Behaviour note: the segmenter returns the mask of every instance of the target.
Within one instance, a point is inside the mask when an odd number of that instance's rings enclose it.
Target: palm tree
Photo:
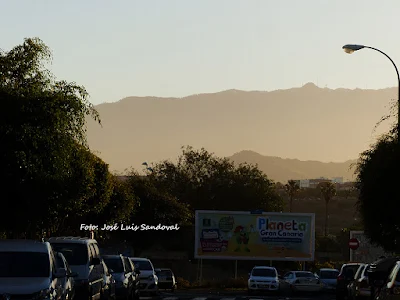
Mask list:
[[[322,182],[319,184],[319,188],[326,205],[325,218],[325,222],[324,235],[327,236],[328,220],[328,208],[329,204],[332,199],[336,194],[336,189],[335,185],[331,182]]]
[[[289,212],[292,212],[292,205],[294,198],[298,193],[300,191],[300,187],[299,186],[295,180],[289,180],[287,184],[285,186],[285,190],[289,197]]]

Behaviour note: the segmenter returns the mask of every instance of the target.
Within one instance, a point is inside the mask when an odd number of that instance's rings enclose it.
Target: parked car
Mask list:
[[[248,293],[251,294],[258,291],[268,291],[278,293],[280,287],[277,269],[273,267],[261,266],[255,266],[249,274],[248,285]]]
[[[103,284],[104,275],[102,272],[100,261],[100,255],[97,241],[93,239],[77,237],[53,237],[48,240],[55,251],[62,253],[66,259],[72,271],[77,273],[78,275],[75,280],[75,293],[77,298],[97,300],[101,299],[101,291]]]
[[[177,287],[177,285],[175,276],[171,269],[165,268],[158,268],[160,269],[155,269],[156,275],[158,279],[158,285],[159,289],[161,289],[170,290],[172,293]]]
[[[159,291],[158,290],[158,279],[156,275],[154,267],[152,263],[149,259],[145,258],[134,257],[130,257],[130,259],[134,264],[136,268],[140,270],[140,291],[144,293],[148,293],[153,295],[157,295]]]
[[[101,296],[101,300],[114,300],[116,297],[116,283],[114,278],[103,259],[101,259],[101,265],[103,269],[103,284]]]
[[[348,286],[348,293],[349,299],[357,300],[364,299],[369,299],[370,295],[370,288],[368,280],[368,271],[370,267],[368,264],[363,264],[357,271],[354,277],[354,279]]]
[[[316,275],[311,272],[305,271],[292,271],[287,273],[283,277],[285,288],[287,285],[292,293],[305,292],[318,292],[322,291],[323,287],[322,283]]]
[[[136,287],[138,285],[137,282],[136,277],[132,269],[132,265],[128,258],[121,255],[106,255],[102,257],[105,263],[108,267],[114,278],[116,282],[116,294],[117,298],[124,299],[131,299],[138,298]]]
[[[390,274],[384,285],[380,291],[379,294],[379,299],[390,300],[400,300],[400,261],[397,261]]]
[[[75,282],[74,277],[78,277],[78,273],[72,272],[63,254],[59,252],[55,252],[56,258],[56,264],[57,268],[59,268],[64,269],[67,275],[66,277],[60,279],[62,280],[63,292],[61,299],[66,300],[73,300],[75,296]]]
[[[339,275],[337,278],[336,299],[339,300],[343,300],[348,297],[348,286],[354,279],[354,277],[360,267],[365,264],[359,263],[349,263],[347,264],[343,264],[340,271]]]
[[[29,240],[0,240],[0,295],[7,294],[12,299],[33,299],[37,298],[46,299],[50,299],[50,292],[53,299],[58,299],[62,297],[63,293],[63,280],[67,275],[64,269],[57,268],[55,255],[49,243]]]
[[[322,268],[315,273],[315,274],[320,280],[323,286],[323,289],[327,291],[336,291],[337,279],[338,276],[340,272],[336,269],[326,268]]]

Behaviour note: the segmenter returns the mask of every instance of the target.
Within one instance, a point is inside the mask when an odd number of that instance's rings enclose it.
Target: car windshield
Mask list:
[[[320,276],[318,276],[322,279],[337,279],[337,278],[339,274],[339,272],[334,270],[323,270],[325,271],[320,271]]]
[[[61,243],[55,243],[51,245],[56,252],[60,252],[63,254],[69,265],[86,265],[88,262],[88,249],[86,245],[85,244]]]
[[[104,261],[109,270],[111,270],[116,273],[122,273],[124,272],[124,268],[123,263],[121,259],[122,258],[103,258]]]
[[[345,274],[349,274],[349,272],[352,272],[353,276],[354,276],[360,267],[360,265],[347,265],[343,267],[342,273]]]
[[[160,270],[162,271],[157,271],[157,276],[164,277],[172,277],[172,272],[168,270]]]
[[[48,253],[29,252],[0,252],[0,277],[50,277],[50,262]]]
[[[258,269],[253,269],[252,274],[252,276],[269,277],[276,277],[277,275],[275,271],[276,270],[270,269],[266,269],[256,268]]]
[[[142,261],[132,260],[135,265],[139,270],[144,271],[149,271],[153,270],[152,266],[149,261]]]
[[[313,273],[309,272],[296,272],[295,274],[297,278],[306,278],[315,277],[315,275]]]

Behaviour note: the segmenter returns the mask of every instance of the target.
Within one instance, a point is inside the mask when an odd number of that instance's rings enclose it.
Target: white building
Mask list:
[[[334,183],[338,183],[341,184],[345,181],[343,181],[343,177],[334,177],[333,179],[332,177],[332,182]]]
[[[305,180],[300,180],[299,186],[301,187],[299,188],[308,188],[310,187],[310,183],[309,179],[303,179]]]

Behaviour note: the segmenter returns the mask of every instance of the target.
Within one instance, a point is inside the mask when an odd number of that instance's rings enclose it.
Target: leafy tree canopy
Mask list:
[[[5,230],[32,230],[57,222],[60,214],[64,214],[66,209],[73,211],[79,207],[84,212],[103,207],[107,202],[107,198],[110,193],[107,165],[89,151],[86,142],[85,118],[88,114],[100,122],[98,114],[88,100],[88,94],[84,87],[63,81],[56,81],[45,65],[51,60],[51,51],[40,39],[35,38],[26,40],[8,52],[0,51],[0,96],[3,113],[0,118],[0,163],[2,170],[0,177],[3,193],[2,210],[7,212],[0,222],[0,227]],[[99,201],[105,204],[98,206]]]
[[[172,195],[178,199],[183,203],[189,204],[192,209],[197,210],[201,209],[220,210],[245,210],[262,209],[265,211],[281,211],[283,207],[283,202],[276,190],[274,182],[270,180],[255,166],[244,164],[237,165],[225,158],[219,158],[203,149],[195,150],[191,147],[185,147],[178,159],[177,164],[170,161],[165,161],[155,165],[149,175],[149,180],[153,181],[154,185],[168,191]]]
[[[372,243],[382,246],[388,251],[400,251],[400,220],[397,213],[400,209],[400,191],[398,187],[400,180],[399,165],[400,167],[400,147],[397,136],[393,131],[384,136],[375,143],[371,149],[362,153],[357,164],[357,178],[356,187],[359,192],[359,199],[357,203],[357,207],[362,219],[364,230]]]

